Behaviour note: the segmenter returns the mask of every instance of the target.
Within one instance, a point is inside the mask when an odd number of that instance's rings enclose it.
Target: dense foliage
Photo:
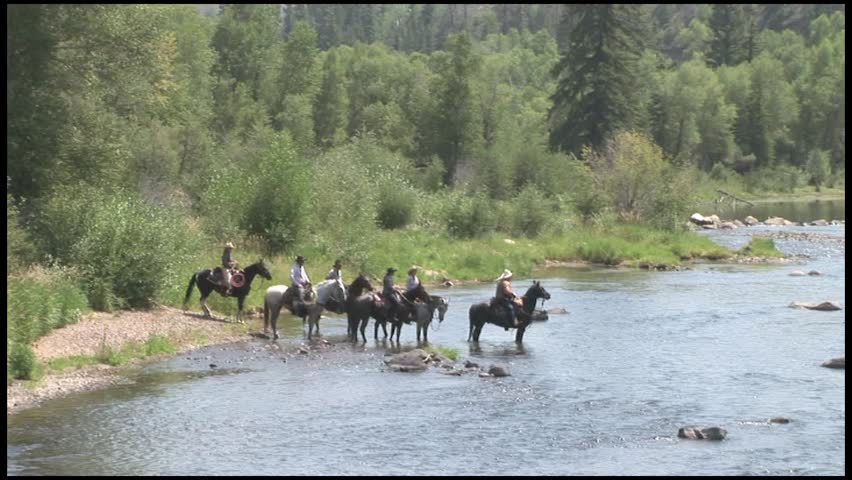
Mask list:
[[[168,272],[200,269],[198,256],[215,263],[221,243],[230,239],[266,254],[304,252],[362,267],[386,268],[366,252],[392,235],[487,240],[492,234],[533,238],[564,233],[582,221],[599,226],[627,220],[676,232],[688,207],[707,182],[721,182],[743,191],[790,190],[806,185],[844,187],[845,166],[845,8],[820,5],[428,5],[331,4],[223,5],[217,10],[181,5],[32,5],[7,7],[7,278],[33,263],[74,268],[92,307],[146,306],[179,290],[186,279]],[[613,262],[613,251],[586,246],[587,256]]]

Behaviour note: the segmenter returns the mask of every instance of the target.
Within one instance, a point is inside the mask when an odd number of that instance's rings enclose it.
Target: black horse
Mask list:
[[[206,269],[196,273],[191,277],[183,305],[183,309],[186,310],[193,288],[197,284],[201,295],[200,302],[206,317],[211,317],[210,311],[206,303],[208,296],[214,291],[221,293],[225,293],[225,287],[211,280],[212,269]],[[245,298],[249,293],[251,289],[251,285],[256,275],[260,275],[270,281],[272,277],[262,258],[259,261],[246,267],[244,271],[245,281],[243,285],[239,288],[231,287],[231,293],[227,295],[238,299],[238,304],[237,321],[241,322]]]
[[[401,331],[401,327],[403,323],[410,324],[415,318],[416,314],[415,305],[415,301],[418,300],[423,303],[428,303],[431,297],[422,285],[420,285],[410,292],[400,293],[399,297],[401,298],[399,309],[392,318],[390,314],[390,303],[384,299],[380,304],[376,304],[371,315],[376,321],[374,329],[374,339],[378,339],[377,335],[379,326],[383,328],[384,338],[388,337],[386,326],[387,322],[391,324],[391,329],[390,336],[392,341],[395,332],[398,344]]]
[[[351,341],[357,341],[357,334],[360,326],[360,333],[366,343],[365,329],[375,305],[376,300],[372,292],[373,288],[368,279],[361,273],[352,283],[348,288],[345,309],[347,314],[348,326],[348,336]]]
[[[541,285],[539,281],[535,281],[522,298],[523,306],[517,313],[519,323],[517,327],[510,324],[509,312],[503,305],[491,306],[488,302],[478,303],[471,306],[469,312],[469,318],[470,324],[468,342],[472,338],[474,342],[478,342],[481,331],[485,323],[491,323],[506,328],[517,328],[516,337],[516,342],[522,342],[525,331],[531,320],[531,315],[539,298],[550,299],[550,295]]]

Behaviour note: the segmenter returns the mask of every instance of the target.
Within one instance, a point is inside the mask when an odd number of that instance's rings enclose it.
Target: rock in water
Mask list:
[[[834,358],[824,362],[821,366],[828,368],[845,369],[845,357],[840,357],[838,358]]]
[[[726,436],[728,431],[720,427],[697,427],[692,426],[688,427],[683,427],[678,430],[678,438],[693,439],[723,440]]]
[[[511,376],[510,370],[507,366],[503,365],[491,365],[489,368],[488,373],[495,377],[502,377]]]

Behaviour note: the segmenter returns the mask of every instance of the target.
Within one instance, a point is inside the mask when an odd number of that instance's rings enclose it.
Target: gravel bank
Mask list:
[[[116,349],[131,341],[143,342],[153,335],[165,336],[179,346],[180,353],[205,345],[231,342],[247,338],[234,324],[226,322],[220,318],[204,319],[200,314],[183,312],[169,307],[160,307],[149,311],[123,311],[115,313],[98,312],[88,315],[77,323],[56,330],[36,341],[32,347],[39,361],[44,362],[56,358],[78,355],[95,355],[103,345]],[[49,373],[36,383],[20,381],[13,381],[7,388],[7,415],[35,406],[45,400],[76,392],[91,390],[125,381],[118,368],[105,365],[96,365],[78,369],[68,369],[60,373]],[[151,361],[152,357],[141,361]]]

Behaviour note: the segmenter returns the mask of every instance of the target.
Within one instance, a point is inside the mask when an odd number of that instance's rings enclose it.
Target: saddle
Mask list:
[[[495,319],[495,323],[507,330],[516,326],[512,321],[511,313],[503,301],[499,300],[495,297],[491,297],[489,304],[489,307]],[[520,304],[520,299],[516,297],[512,302],[516,319],[519,319],[522,312]]]
[[[296,306],[297,296],[297,289],[292,287],[287,289],[282,297],[282,306],[287,308],[296,315],[301,316],[301,313],[296,312],[297,304]],[[312,304],[316,302],[316,295],[310,284],[304,289],[304,300],[298,301],[303,305]]]

